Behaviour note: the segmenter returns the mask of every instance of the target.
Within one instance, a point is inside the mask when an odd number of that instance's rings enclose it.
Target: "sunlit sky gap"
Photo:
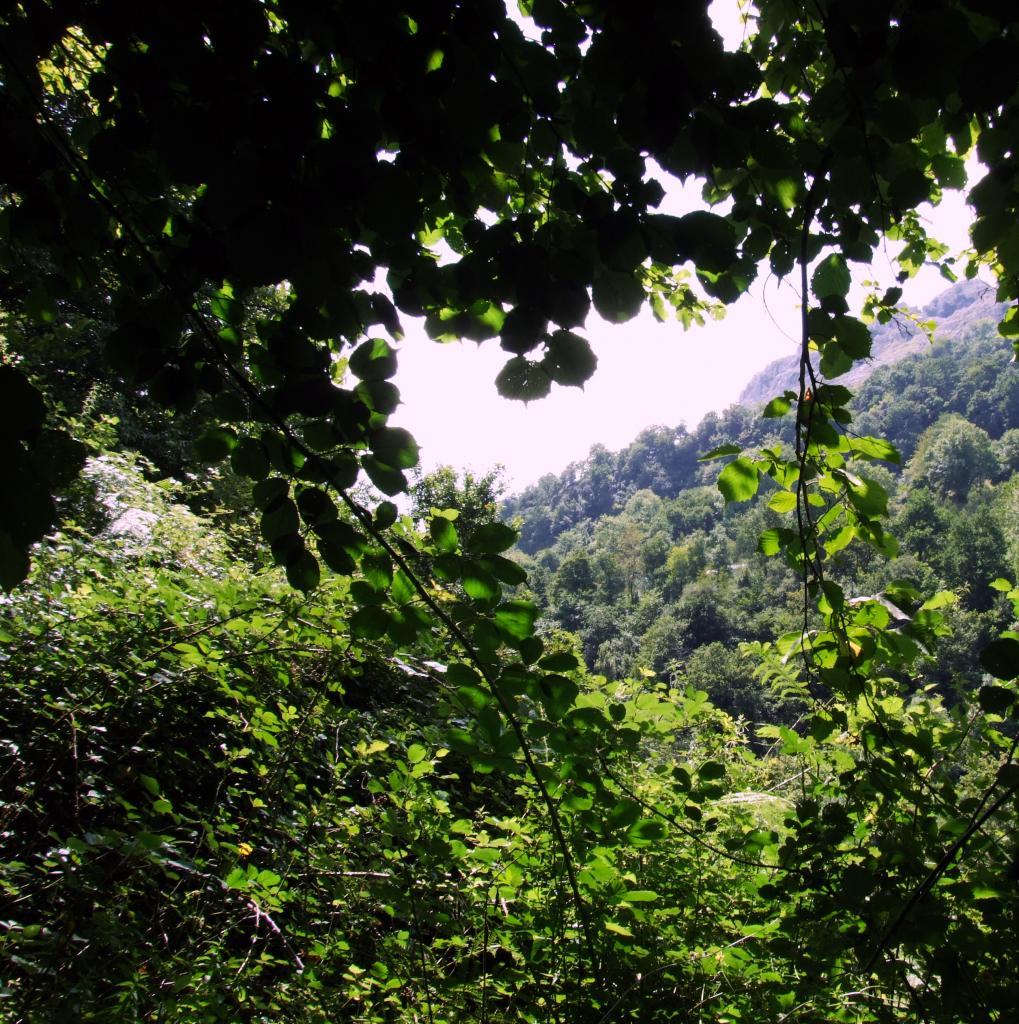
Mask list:
[[[427,472],[442,464],[484,472],[501,463],[511,492],[584,458],[593,444],[602,444],[614,451],[627,445],[648,425],[695,426],[709,411],[721,411],[735,402],[748,380],[771,361],[796,350],[800,295],[791,278],[781,283],[763,271],[749,292],[730,308],[724,320],[686,331],[675,321],[660,325],[647,309],[626,325],[608,325],[592,311],[583,331],[599,359],[598,369],[583,391],[554,385],[551,396],[525,406],[498,396],[493,380],[508,357],[495,340],[478,345],[469,341],[441,345],[428,339],[420,322],[405,318],[407,338],[400,348],[400,368],[396,379],[404,402],[392,421],[408,427],[421,445],[422,469]],[[960,192],[947,192],[939,208],[920,207],[931,234],[958,253],[968,245],[969,210]],[[891,261],[900,246],[889,241],[871,267],[853,263],[855,308],[865,294],[860,282],[875,279],[883,288],[893,284],[896,270]],[[699,182],[682,183],[662,176],[667,192],[660,211],[679,214],[703,207]],[[728,48],[737,47],[745,32],[736,0],[715,0],[710,13]],[[927,268],[904,285],[904,303],[920,308],[949,285],[934,268]]]

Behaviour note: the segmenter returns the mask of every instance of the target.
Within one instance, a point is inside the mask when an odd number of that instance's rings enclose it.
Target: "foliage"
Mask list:
[[[968,195],[976,213],[968,275],[989,264],[1002,301],[1017,299],[1015,16],[1010,4],[943,2],[886,6],[761,0],[742,49],[726,52],[703,4],[521,3],[527,33],[498,1],[315,5],[289,0],[124,5],[56,1],[8,6],[0,17],[0,114],[8,144],[0,189],[0,285],[12,324],[0,369],[0,437],[8,483],[0,508],[6,763],[4,885],[5,1013],[10,1019],[185,1020],[646,1020],[819,1018],[854,1021],[1001,1019],[1017,1001],[1014,977],[998,969],[1000,949],[1015,948],[1016,634],[1006,629],[980,652],[983,685],[950,701],[915,684],[958,598],[891,581],[868,593],[854,585],[873,566],[860,549],[895,557],[888,475],[870,465],[903,462],[893,443],[852,428],[851,393],[833,381],[870,354],[870,331],[847,305],[853,269],[891,239],[903,281],[931,259],[952,279],[954,262],[924,230],[916,208],[964,185],[973,148],[988,170]],[[610,458],[593,452],[583,500],[543,526],[552,537],[619,498],[569,571],[614,604],[576,609],[583,629],[599,619],[598,658],[620,675],[655,621],[662,586],[681,587],[674,616],[681,635],[715,643],[756,640],[761,675],[808,707],[796,721],[747,732],[695,688],[703,656],[663,683],[646,664],[621,681],[590,675],[559,631],[543,628],[507,524],[429,504],[427,524],[399,512],[419,450],[409,431],[392,424],[401,315],[421,317],[433,339],[499,340],[508,357],[497,386],[524,402],[587,380],[596,362],[581,332],[591,308],[611,323],[631,319],[644,305],[689,327],[745,292],[761,268],[796,277],[803,301],[798,385],[767,404],[765,434],[749,411],[731,413],[729,435],[677,445],[671,430],[643,434],[626,493],[611,493]],[[256,522],[278,572],[238,561],[214,532],[119,460],[92,463],[97,489],[125,479],[122,515],[68,500],[61,534],[54,494],[74,480],[86,456],[74,434],[98,394],[122,395],[141,436],[148,403],[173,412],[178,438],[195,428],[194,465],[227,465],[251,490],[230,492],[236,522]],[[983,567],[1003,545],[1001,505],[970,487],[943,571],[979,546]],[[648,490],[690,473],[703,451],[726,460],[718,486],[728,504],[764,498],[751,515]],[[709,210],[659,214],[663,174],[700,179]],[[773,640],[739,595],[752,574],[761,590],[776,578],[782,635]],[[969,611],[1019,613],[1019,592],[1001,578]],[[701,550],[674,558],[671,517],[703,532]],[[867,315],[891,319],[901,291],[870,298]],[[62,343],[88,355],[63,379]],[[1005,415],[977,425],[995,439],[1016,422]],[[926,428],[919,399],[906,417],[917,436]],[[729,665],[729,700],[746,666]],[[749,566],[752,544],[776,563]],[[928,507],[916,528],[941,529]],[[998,329],[1016,335],[1014,307]]]

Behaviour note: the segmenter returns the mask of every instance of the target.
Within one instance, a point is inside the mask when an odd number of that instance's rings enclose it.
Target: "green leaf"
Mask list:
[[[598,361],[589,344],[585,339],[569,331],[560,330],[553,333],[549,338],[547,344],[548,351],[542,362],[551,379],[560,385],[582,387],[594,372]]]
[[[562,672],[576,669],[580,667],[580,662],[574,654],[567,652],[560,652],[547,655],[541,658],[537,665],[546,671],[555,672]]]
[[[509,549],[515,544],[518,537],[518,532],[501,522],[484,523],[474,531],[467,546],[470,551],[479,554],[497,554]]]
[[[230,428],[215,426],[206,429],[194,443],[194,449],[197,456],[202,462],[209,464],[216,463],[227,457],[237,443],[237,433]]]
[[[845,260],[840,254],[834,253],[828,256],[818,264],[812,275],[811,280],[812,291],[819,300],[832,296],[845,297],[848,293],[851,282],[851,275]]]
[[[739,454],[742,450],[741,446],[732,443],[728,443],[719,446],[711,450],[706,454],[699,456],[698,461],[703,462],[711,461],[719,458],[734,454]]]
[[[320,581],[320,571],[317,559],[308,551],[302,548],[286,561],[286,575],[291,586],[306,593],[316,588]]]
[[[797,505],[797,496],[795,492],[782,490],[774,493],[768,502],[768,507],[777,512],[782,513],[786,513],[794,510]]]
[[[848,372],[853,366],[853,359],[841,348],[837,342],[827,342],[823,348],[819,368],[822,375],[828,379],[832,379]]]
[[[262,535],[267,541],[271,542],[283,536],[297,533],[300,523],[297,505],[288,496],[280,496],[268,504],[261,517],[260,527]]]
[[[756,494],[759,486],[759,467],[749,459],[742,456],[727,465],[720,474],[717,483],[718,488],[727,502],[739,502],[748,500]]]
[[[354,389],[354,394],[366,405],[374,411],[384,415],[388,415],[394,412],[400,404],[400,396],[398,388],[391,382],[387,380],[368,380],[359,382]]]
[[[531,635],[534,624],[539,614],[538,610],[531,602],[520,600],[513,600],[502,603],[494,612],[493,621],[500,631],[516,641],[522,641]]]
[[[488,602],[497,600],[501,594],[501,588],[495,578],[472,563],[467,563],[462,573],[461,580],[465,593],[474,600]]]
[[[479,564],[501,582],[513,586],[525,583],[528,577],[526,570],[516,562],[498,555],[481,558]]]
[[[405,469],[414,467],[418,463],[419,455],[418,445],[410,433],[406,429],[395,427],[383,427],[372,432],[369,437],[369,445],[374,455],[379,462],[395,469]]]
[[[542,703],[550,720],[557,721],[563,717],[572,706],[579,692],[579,687],[570,679],[561,675],[553,674],[542,677],[539,682],[539,687]]]
[[[1014,691],[1002,686],[992,685],[985,685],[980,687],[977,694],[979,704],[982,710],[994,714],[1006,714],[1018,696]],[[1019,666],[1014,670],[1019,673]]]
[[[393,565],[388,554],[381,550],[376,549],[370,551],[361,558],[360,566],[364,578],[375,591],[383,591],[390,586],[393,579]]]
[[[527,402],[547,396],[551,389],[552,379],[542,364],[527,359],[522,356],[517,356],[507,362],[497,376],[495,381],[498,392],[504,397]]]
[[[429,534],[437,549],[446,552],[455,552],[458,545],[458,537],[453,523],[443,516],[433,516],[429,523]]]
[[[862,359],[870,356],[872,341],[870,332],[866,325],[859,320],[849,316],[839,315],[834,318],[835,336],[842,351],[854,359]]]
[[[405,492],[408,486],[407,480],[402,471],[381,462],[373,455],[364,455],[361,460],[362,466],[374,485],[385,494],[392,496]]]
[[[323,490],[313,487],[303,487],[296,496],[296,502],[301,518],[311,526],[317,526],[331,521],[337,518],[337,510],[330,496]]]
[[[1003,680],[1011,680],[1019,677],[1019,641],[1009,637],[992,640],[979,654],[981,664],[988,673],[996,678]]]
[[[854,526],[844,526],[836,533],[831,537],[825,541],[824,547],[827,554],[832,555],[846,548],[858,535],[858,529]]]
[[[256,481],[265,479],[270,473],[270,464],[264,445],[258,440],[254,438],[242,438],[230,454],[232,470],[239,475]]]
[[[888,498],[887,493],[882,486],[875,481],[861,477],[858,483],[849,483],[847,489],[849,500],[860,513],[868,517],[878,517],[886,515]]]
[[[620,902],[631,903],[642,903],[655,902],[660,898],[658,893],[651,890],[629,890],[619,897]]]
[[[629,928],[615,921],[609,920],[605,920],[603,926],[606,931],[628,938],[633,938],[633,933]]]
[[[645,292],[642,283],[632,274],[601,270],[595,277],[592,289],[592,300],[598,314],[609,323],[625,323],[637,315],[645,298]]]
[[[662,822],[654,819],[643,819],[638,821],[628,830],[627,837],[630,843],[634,845],[647,845],[661,840],[665,834],[665,829]]]
[[[793,538],[793,531],[787,528],[772,528],[762,532],[758,541],[757,549],[766,556],[773,556],[779,553]]]
[[[765,407],[761,415],[766,418],[779,418],[785,415],[789,410],[796,397],[795,392],[787,391],[783,395],[772,398]]]
[[[348,364],[351,371],[363,381],[369,382],[386,380],[395,374],[397,366],[397,359],[395,351],[384,339],[377,338],[364,341],[351,355]]]
[[[867,436],[862,437],[850,437],[848,441],[850,448],[861,458],[884,461],[900,465],[901,455],[895,446],[883,439]]]
[[[373,605],[367,605],[357,610],[350,618],[349,625],[351,634],[357,638],[369,640],[376,640],[385,635],[389,624],[389,615],[381,606]]]

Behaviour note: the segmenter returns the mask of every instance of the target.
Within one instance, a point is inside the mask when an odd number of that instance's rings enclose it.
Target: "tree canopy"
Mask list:
[[[726,50],[703,1],[523,0],[512,15],[499,0],[247,1],[38,0],[0,12],[0,293],[2,297],[0,575],[17,687],[5,717],[21,852],[4,865],[19,1014],[50,1006],[100,1019],[533,1020],[689,1019],[710,1003],[722,1019],[995,1019],[1016,1000],[1015,980],[996,972],[997,942],[1015,945],[1015,836],[1001,822],[1019,790],[1014,733],[1019,635],[1006,631],[982,650],[980,693],[952,708],[939,693],[899,696],[896,685],[945,633],[954,593],[924,594],[898,578],[874,594],[849,593],[832,569],[862,546],[892,558],[887,477],[871,464],[902,461],[893,443],[854,431],[849,390],[833,382],[870,354],[869,323],[895,319],[900,288],[871,296],[858,316],[847,304],[853,276],[883,243],[895,245],[901,283],[930,261],[949,279],[990,267],[1007,308],[999,334],[1019,338],[1018,14],[1007,0],[758,0],[739,49]],[[809,710],[759,733],[774,757],[758,760],[735,722],[709,703],[700,660],[674,685],[588,676],[569,636],[541,629],[511,528],[488,514],[496,479],[473,480],[461,495],[453,475],[418,487],[420,522],[388,500],[410,492],[418,445],[391,421],[402,317],[422,318],[429,336],[501,345],[500,393],[527,402],[589,379],[597,362],[582,332],[590,315],[621,324],[645,306],[688,327],[745,292],[759,273],[793,277],[802,301],[798,382],[763,408],[776,431],[751,452],[729,437],[702,457],[725,460],[717,487],[730,505],[762,495],[776,517],[755,539],[758,554],[781,557],[799,581],[798,627],[757,647],[757,672]],[[703,535],[672,551],[663,502],[643,492],[597,536],[626,559],[570,562],[571,588],[603,585],[638,606],[650,574],[672,572],[677,624],[722,651],[737,625],[720,603],[726,580],[692,580],[711,558]],[[84,460],[116,427],[127,446],[183,480],[203,465],[202,487],[249,486],[231,498],[291,587],[195,537],[205,527],[147,490],[149,511],[98,542],[103,472]],[[968,184],[967,160],[975,153],[983,175],[968,192],[975,220],[965,269],[925,230],[919,207]],[[997,465],[990,442],[948,420],[926,439],[929,473],[974,443]],[[660,211],[668,176],[701,182],[705,208],[679,215]],[[722,697],[734,703],[749,686],[746,661],[727,657]],[[952,556],[994,535],[975,510],[952,544]],[[672,657],[668,624],[648,631],[651,659]],[[711,503],[701,494],[670,511],[711,523]],[[993,600],[1019,609],[1019,591],[998,578]],[[620,637],[605,663],[624,665],[635,637]],[[915,509],[917,533],[940,512],[929,497]],[[56,499],[76,479],[94,498]],[[113,468],[143,492],[135,469]]]
[[[798,272],[815,300],[803,313],[826,375],[837,374],[869,351],[867,331],[845,306],[852,264],[866,264],[882,237],[897,240],[903,276],[945,253],[925,233],[916,207],[966,183],[965,160],[975,147],[988,172],[973,189],[975,259],[994,265],[1003,299],[1016,295],[1015,194],[1012,168],[1014,11],[1008,3],[871,4],[763,2],[741,52],[726,52],[704,4],[523,3],[527,34],[500,2],[346,5],[234,0],[223,4],[42,3],[12,6],[2,22],[3,126],[7,138],[1,254],[13,350],[54,346],[70,323],[88,319],[80,365],[52,362],[30,383],[10,365],[4,371],[5,434],[16,480],[3,513],[3,582],[10,587],[26,574],[25,551],[53,521],[48,495],[75,464],[72,447],[46,426],[39,387],[73,413],[95,383],[132,388],[148,402],[199,413],[201,456],[276,482],[261,491],[261,504],[290,503],[294,487],[315,488],[318,517],[364,472],[386,494],[401,492],[417,452],[409,435],[386,424],[396,405],[394,348],[374,328],[400,339],[400,314],[422,316],[433,338],[497,339],[507,353],[499,390],[525,400],[543,397],[553,383],[582,384],[596,362],[580,331],[591,308],[610,322],[628,320],[648,301],[658,316],[697,320],[706,300],[732,301],[765,266],[780,276]],[[288,511],[274,517],[267,537],[299,586],[313,584],[318,558]],[[703,180],[708,209],[678,217],[657,212],[664,174]]]

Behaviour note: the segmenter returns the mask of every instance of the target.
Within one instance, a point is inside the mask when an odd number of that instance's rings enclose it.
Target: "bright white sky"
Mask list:
[[[583,391],[554,385],[548,398],[525,405],[500,397],[493,380],[509,356],[494,339],[479,345],[469,341],[442,345],[427,339],[420,323],[404,318],[407,338],[400,348],[397,382],[404,402],[392,421],[411,430],[421,447],[422,469],[427,472],[443,464],[484,472],[502,463],[510,492],[518,490],[585,457],[593,444],[601,443],[613,451],[628,445],[642,429],[652,425],[696,425],[708,411],[721,411],[733,403],[749,379],[772,360],[795,352],[799,296],[790,279],[782,284],[762,274],[750,292],[729,309],[724,320],[684,332],[679,322],[657,323],[648,309],[625,325],[608,325],[592,311],[583,331],[599,359],[598,369]],[[927,210],[931,233],[957,253],[968,244],[969,213],[961,194],[951,192],[936,210]],[[904,286],[904,303],[920,307],[949,285],[935,270],[926,269]],[[737,45],[742,33],[734,0],[716,0],[711,13],[729,46]],[[682,187],[677,180],[659,209],[678,214],[702,206],[698,183]],[[883,287],[894,283],[894,270],[886,257],[872,267],[853,265],[855,282],[875,278]],[[888,243],[888,257],[900,246]],[[864,290],[856,287],[858,302]]]

